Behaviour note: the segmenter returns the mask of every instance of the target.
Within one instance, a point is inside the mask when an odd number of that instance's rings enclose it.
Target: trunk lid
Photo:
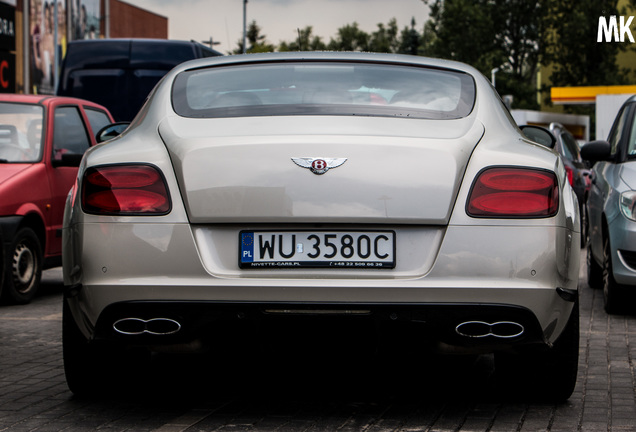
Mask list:
[[[160,124],[159,131],[169,151],[191,223],[340,223],[447,224],[471,153],[483,135],[484,127],[471,116],[457,120],[428,120],[338,116],[291,116],[211,119],[191,119],[170,116]],[[343,164],[318,175],[294,162],[291,158],[347,158]]]

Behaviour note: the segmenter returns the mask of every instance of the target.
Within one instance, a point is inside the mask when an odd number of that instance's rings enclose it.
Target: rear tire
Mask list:
[[[63,300],[63,324],[62,331],[63,353],[64,368],[67,384],[70,390],[77,396],[89,396],[98,393],[104,383],[101,377],[106,363],[96,347],[89,344],[79,329],[71,313],[66,300]]]
[[[117,394],[121,396],[129,389],[143,376],[141,372],[149,359],[149,353],[145,351],[128,351],[116,345],[87,340],[81,332],[76,323],[65,298],[63,302],[63,323],[62,334],[64,369],[68,388],[78,397],[108,396]]]
[[[3,297],[10,302],[17,304],[27,304],[33,299],[39,288],[42,273],[43,259],[41,243],[38,237],[31,228],[26,227],[18,230],[5,259],[5,269],[4,286],[2,292]]]
[[[603,259],[602,276],[603,298],[605,311],[609,314],[614,314],[619,312],[623,306],[624,308],[625,288],[614,280],[611,253],[611,248],[608,236],[604,239],[603,248]]]
[[[580,239],[581,243],[581,248],[585,248],[589,240],[588,229],[589,231],[588,223],[587,210],[585,205],[582,205],[580,209],[580,222],[581,226],[580,227],[581,235]]]
[[[587,249],[587,255],[586,259],[587,265],[587,275],[588,285],[592,288],[601,288],[603,285],[603,269],[600,265],[596,263],[592,254],[591,243],[588,242]]]
[[[567,324],[560,336],[550,349],[533,352],[523,352],[518,354],[502,353],[495,353],[495,370],[502,388],[511,395],[520,395],[544,402],[557,403],[563,402],[569,398],[574,390],[576,384],[578,369],[579,339],[579,303],[577,299]]]
[[[4,282],[5,262],[4,257],[4,243],[2,235],[2,231],[0,228],[0,298],[2,298],[2,294],[3,290]]]

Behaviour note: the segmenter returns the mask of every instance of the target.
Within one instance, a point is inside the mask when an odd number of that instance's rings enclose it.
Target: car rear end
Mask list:
[[[554,152],[523,139],[487,83],[470,68],[442,62],[408,64],[404,58],[381,59],[365,54],[348,61],[317,53],[308,62],[302,55],[279,62],[256,56],[254,62],[223,60],[206,69],[207,63],[193,63],[173,71],[152,96],[139,119],[123,136],[88,154],[67,210],[65,264],[66,303],[77,325],[86,340],[105,340],[157,350],[210,348],[227,339],[228,328],[239,329],[248,340],[263,328],[335,327],[342,330],[360,325],[381,335],[398,335],[410,345],[484,352],[553,346],[566,327],[576,301],[579,252],[578,213],[560,161]],[[449,86],[435,101],[413,102],[408,91],[398,98],[380,86],[388,75],[406,83],[424,77],[440,89]],[[277,94],[265,94],[249,81],[258,74]],[[359,102],[340,102],[341,89]],[[237,91],[251,84],[253,92]]]

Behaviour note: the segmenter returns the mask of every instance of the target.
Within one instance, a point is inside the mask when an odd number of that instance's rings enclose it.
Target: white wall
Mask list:
[[[611,127],[618,112],[623,104],[632,94],[608,94],[606,95],[597,95],[596,100],[596,133],[595,135],[597,140],[607,140]]]

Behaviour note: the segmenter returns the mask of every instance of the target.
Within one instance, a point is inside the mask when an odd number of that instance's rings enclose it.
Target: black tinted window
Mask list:
[[[161,79],[165,75],[165,71],[153,69],[136,69],[132,75],[132,87],[136,90],[129,96],[133,99],[136,106],[141,106],[145,100],[147,96]]]
[[[69,89],[74,97],[85,99],[107,106],[111,103],[115,103],[121,100],[122,94],[116,90],[123,92],[127,90],[125,75],[125,70],[113,68],[114,69],[93,69],[77,70],[71,73],[68,81]]]
[[[110,41],[106,42],[100,41],[73,42],[69,44],[68,51],[64,61],[65,62],[64,69],[71,70],[78,68],[98,68],[102,67],[117,68],[123,68],[129,65],[130,41],[121,40],[123,41]]]
[[[131,58],[130,63],[133,68],[147,68],[151,65],[154,67],[162,67],[169,70],[178,64],[196,57],[194,47],[192,44],[173,43],[133,42],[131,49]]]
[[[634,158],[635,155],[636,157],[636,121],[633,121],[627,145],[627,156],[630,158]]]
[[[95,109],[91,108],[85,108],[85,112],[89,122],[92,130],[95,135],[104,127],[112,123],[111,122],[110,119],[106,113],[100,110]]]
[[[90,144],[86,128],[82,119],[78,108],[73,106],[68,106],[55,109],[53,148],[53,160],[61,160],[63,154],[67,153],[82,154],[89,148]]]
[[[581,161],[581,158],[578,144],[575,138],[567,131],[563,131],[561,134],[562,141],[563,147],[562,145],[564,156],[571,160],[576,161]]]
[[[628,114],[630,110],[631,105],[624,105],[621,109],[614,123],[608,140],[610,144],[610,152],[613,157],[618,153],[619,144],[625,132],[626,125],[628,118]]]

